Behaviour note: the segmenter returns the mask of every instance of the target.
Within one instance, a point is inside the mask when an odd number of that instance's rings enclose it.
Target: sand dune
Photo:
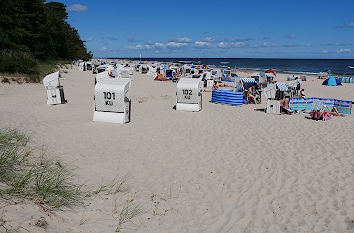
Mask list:
[[[44,87],[40,84],[0,85],[0,127],[17,127],[32,133],[36,143],[48,145],[49,152],[75,167],[79,181],[93,186],[118,176],[128,175],[129,192],[112,195],[101,195],[87,199],[85,206],[64,212],[58,211],[48,215],[35,205],[29,203],[1,208],[2,216],[15,225],[21,223],[24,228],[40,232],[45,230],[32,225],[37,218],[44,217],[48,223],[47,232],[114,232],[117,222],[112,213],[115,201],[120,207],[128,200],[142,205],[145,213],[122,226],[122,232],[253,232],[354,232],[354,159],[354,120],[352,116],[340,117],[324,122],[308,120],[299,115],[268,115],[253,109],[265,107],[265,104],[236,107],[210,103],[210,93],[203,93],[203,111],[196,113],[174,111],[176,84],[154,81],[146,75],[135,74],[131,89],[132,107],[131,123],[124,125],[92,122],[94,77],[90,72],[70,70],[62,82],[68,104],[57,106],[47,106]],[[336,98],[354,101],[354,85],[348,84],[338,87],[322,86],[320,81],[311,76],[304,86],[307,96]],[[286,75],[280,75],[279,80],[285,80]]]

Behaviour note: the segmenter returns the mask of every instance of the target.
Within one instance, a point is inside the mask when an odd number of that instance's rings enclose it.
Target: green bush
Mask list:
[[[23,52],[19,52],[8,50],[2,50],[0,53],[0,72],[5,73],[18,73],[30,75],[37,75],[39,74],[38,67],[38,61],[33,58],[32,56],[27,53]]]

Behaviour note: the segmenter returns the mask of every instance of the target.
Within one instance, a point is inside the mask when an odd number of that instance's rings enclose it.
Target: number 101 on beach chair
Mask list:
[[[203,82],[198,78],[183,78],[178,81],[177,85],[176,100],[176,110],[185,111],[200,111],[202,108],[202,94]]]
[[[128,123],[130,120],[131,100],[129,98],[129,94],[130,80],[126,79],[113,79],[109,80],[105,79],[96,83],[95,87],[95,91],[94,112],[93,121],[107,122],[114,123],[122,123],[120,124]]]

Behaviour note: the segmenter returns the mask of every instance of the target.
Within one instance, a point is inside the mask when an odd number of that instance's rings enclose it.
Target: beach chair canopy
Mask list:
[[[252,83],[256,83],[256,82],[255,78],[242,78],[240,79],[243,85],[243,89],[246,90],[247,90],[254,84]]]
[[[260,73],[252,73],[251,76],[252,77],[250,78],[261,77]]]
[[[281,91],[288,91],[289,87],[287,84],[282,83],[278,83],[276,84],[278,89]]]
[[[265,76],[269,78],[274,78],[275,77],[273,73],[265,73]]]
[[[54,73],[53,73],[46,76],[45,77],[43,80],[43,85],[44,85],[46,89],[56,88],[56,87],[60,86],[59,77],[60,76],[59,71]]]
[[[177,89],[176,93],[177,97],[177,103],[194,104],[199,104],[202,100],[202,96],[201,91],[203,86],[203,82],[199,79],[186,78],[182,78],[178,81],[177,85]]]
[[[272,73],[275,77],[276,75],[276,70],[272,70],[270,69],[266,71],[265,72],[266,75]],[[268,77],[269,77],[269,76],[268,75]]]
[[[126,107],[125,103],[129,100],[129,89],[131,85],[131,81],[128,79],[103,79],[95,85],[95,111],[107,112],[122,113],[126,111]],[[106,105],[107,99],[115,103],[114,104]],[[110,96],[107,98],[108,94]],[[114,96],[112,99],[112,95]]]

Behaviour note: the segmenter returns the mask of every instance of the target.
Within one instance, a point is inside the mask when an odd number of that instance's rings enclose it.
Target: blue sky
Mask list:
[[[79,30],[82,39],[86,41],[87,48],[93,52],[95,57],[138,57],[140,53],[145,57],[218,57],[263,58],[354,58],[354,0],[292,0],[269,0],[265,1],[257,0],[236,1],[228,0],[212,1],[188,0],[169,1],[155,0],[146,1],[96,0],[58,0],[65,4],[69,13],[69,23]]]

